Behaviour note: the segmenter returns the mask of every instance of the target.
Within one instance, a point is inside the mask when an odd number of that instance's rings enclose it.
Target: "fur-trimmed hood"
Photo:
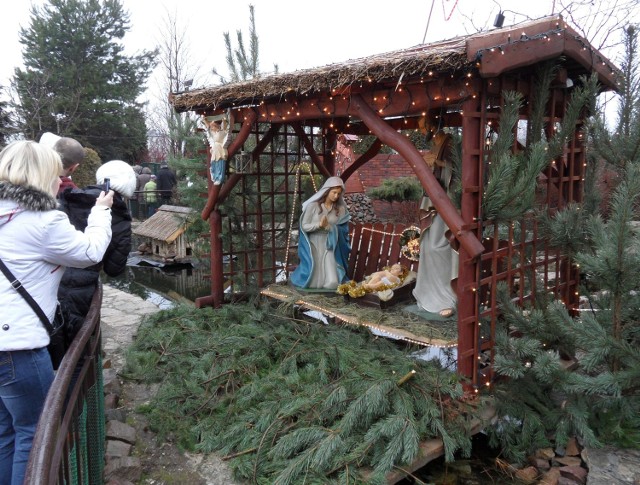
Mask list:
[[[25,186],[15,185],[5,181],[0,181],[0,225],[6,224],[11,218],[6,216],[11,216],[23,211],[33,211],[42,212],[57,209],[57,200],[51,195],[30,186]]]

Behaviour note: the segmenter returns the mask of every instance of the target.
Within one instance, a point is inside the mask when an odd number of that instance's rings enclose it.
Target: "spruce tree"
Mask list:
[[[640,447],[640,323],[637,316],[640,305],[640,238],[635,226],[640,206],[640,120],[637,115],[640,102],[637,55],[637,29],[629,26],[625,31],[626,52],[621,83],[619,119],[613,132],[609,132],[602,116],[597,113],[589,122],[589,150],[598,157],[587,158],[592,165],[600,157],[609,169],[619,171],[620,183],[613,191],[606,210],[607,218],[590,212],[577,204],[542,220],[549,244],[571,256],[580,267],[585,283],[582,293],[586,296],[585,309],[577,316],[571,315],[561,302],[550,299],[546,294],[536,295],[536,306],[521,309],[511,303],[505,290],[501,295],[502,322],[496,341],[495,372],[507,378],[495,386],[499,419],[491,434],[494,444],[500,444],[508,458],[520,461],[537,448],[555,444],[563,446],[569,436],[577,436],[587,445],[612,444],[616,446]],[[560,355],[573,355],[576,361],[575,369],[561,366]],[[587,193],[586,201],[596,199]]]
[[[133,56],[124,56],[122,40],[129,29],[129,16],[123,8],[121,0],[50,0],[45,5],[32,7],[29,27],[20,30],[20,41],[23,46],[24,69],[17,68],[12,82],[19,101],[14,105],[25,137],[38,139],[42,133],[48,131],[76,138],[86,146],[95,149],[103,160],[120,159],[132,162],[138,160],[146,149],[147,136],[142,103],[137,100],[144,90],[146,81],[154,65],[155,52],[146,52]]]
[[[215,67],[212,70],[213,74],[218,76],[222,84],[238,82],[252,79],[260,76],[259,63],[259,40],[255,24],[255,7],[249,4],[250,18],[249,43],[249,49],[246,48],[243,34],[241,30],[236,30],[237,46],[235,49],[232,45],[229,31],[223,33],[226,51],[226,62],[229,73],[228,78],[220,74]],[[278,73],[278,65],[274,64],[274,72]]]
[[[8,103],[5,101],[0,101],[0,148],[4,147],[7,143],[9,137],[11,133],[11,120],[10,115],[8,109]],[[2,89],[0,86],[0,92]]]
[[[606,219],[596,216],[589,219],[587,226],[591,247],[577,254],[576,261],[580,266],[588,284],[586,291],[592,311],[573,321],[579,355],[580,371],[572,376],[570,391],[591,396],[590,418],[591,424],[605,442],[613,442],[623,446],[640,447],[640,322],[637,317],[640,304],[640,236],[634,223],[639,220],[640,196],[640,68],[638,61],[638,28],[629,25],[624,31],[625,56],[623,61],[618,122],[615,131],[609,133],[602,117],[593,124],[593,148],[606,162],[605,166],[617,169],[620,177],[620,183],[611,196]]]
[[[174,143],[177,139],[184,149],[182,154],[170,158],[171,165],[183,174],[184,183],[179,183],[178,190],[181,203],[193,207],[198,214],[186,233],[193,240],[198,240],[196,254],[201,255],[210,249],[209,242],[199,237],[210,230],[207,223],[200,219],[199,214],[206,201],[201,195],[207,192],[208,173],[205,157],[199,152],[205,150],[207,142],[205,137],[194,120],[188,117],[181,117],[174,114],[168,119],[169,127],[169,135]],[[241,30],[236,31],[238,47],[233,48],[229,32],[222,33],[227,54],[226,58],[229,75],[223,77],[215,67],[211,72],[219,77],[220,83],[239,82],[259,77],[259,41],[255,23],[255,6],[249,5],[250,16],[249,49],[245,45],[244,36]],[[250,247],[255,243],[248,235],[239,214],[239,208],[245,205],[256,205],[255,178],[251,178],[254,184],[249,183],[241,194],[235,191],[220,205],[221,211],[229,219],[232,230],[222,235],[223,242],[227,245],[233,239],[235,248]],[[255,142],[251,137],[244,145],[244,151],[251,152]],[[272,144],[283,143],[283,137],[275,136]],[[273,179],[263,178],[262,183],[273,184]],[[274,71],[278,72],[278,66],[274,64]],[[232,161],[228,160],[226,165],[231,166]],[[267,191],[267,185],[263,185],[263,191]],[[233,136],[233,126],[229,136]]]

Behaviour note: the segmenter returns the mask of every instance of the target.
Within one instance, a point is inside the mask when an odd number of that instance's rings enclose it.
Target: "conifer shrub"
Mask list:
[[[102,162],[97,152],[90,148],[85,148],[85,158],[73,174],[72,177],[74,183],[79,187],[83,188],[87,186],[96,184],[96,171],[101,166]]]
[[[380,186],[371,189],[367,191],[367,195],[371,198],[390,202],[397,201],[407,201],[411,200],[415,201],[419,200],[423,194],[423,189],[419,180],[414,177],[398,177],[400,178],[385,179]]]

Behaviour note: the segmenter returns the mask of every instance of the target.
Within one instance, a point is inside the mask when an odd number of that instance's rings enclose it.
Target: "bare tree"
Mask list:
[[[628,24],[640,21],[640,2],[636,0],[553,0],[548,3],[547,15],[559,14],[585,39],[598,50],[607,55],[612,55],[611,52],[620,50],[623,36],[622,29]],[[503,13],[511,23],[518,23],[534,19],[524,7],[518,11],[508,9],[510,2],[499,0],[492,0],[496,7],[488,14],[481,14],[474,10],[467,14],[461,7],[458,12],[464,19],[463,24],[467,33],[474,33],[488,30],[493,28],[493,22],[497,13]]]
[[[629,22],[638,21],[638,15],[640,11],[640,6],[638,0],[557,0],[558,8],[556,12],[560,14],[593,46],[598,50],[606,54],[613,48],[621,47],[623,30]]]
[[[176,113],[167,101],[169,93],[182,92],[188,90],[193,83],[197,81],[199,74],[198,63],[193,61],[192,52],[187,26],[181,26],[176,12],[171,13],[167,10],[163,22],[158,31],[163,34],[159,41],[159,70],[156,74],[158,88],[156,97],[147,112],[147,121],[150,132],[149,137],[149,152],[151,161],[160,161],[170,158],[180,157],[184,155],[184,137],[193,133],[195,122],[188,113]]]

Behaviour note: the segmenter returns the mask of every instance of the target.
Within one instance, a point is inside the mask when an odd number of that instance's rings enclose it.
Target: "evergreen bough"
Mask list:
[[[533,209],[535,199],[538,177],[551,162],[562,154],[564,148],[574,135],[585,108],[593,108],[598,88],[596,75],[589,78],[581,77],[580,86],[574,88],[563,119],[552,138],[544,139],[542,131],[542,119],[548,99],[548,87],[556,73],[552,64],[546,63],[538,70],[536,86],[538,90],[533,101],[532,115],[528,125],[527,147],[519,153],[512,152],[519,115],[523,102],[522,94],[512,91],[504,91],[503,96],[504,102],[500,119],[498,135],[494,141],[489,156],[490,161],[488,177],[483,196],[483,219],[501,222],[517,219]]]
[[[615,132],[610,133],[601,117],[597,116],[588,123],[591,152],[601,156],[607,167],[619,173],[621,182],[614,190],[606,210],[607,218],[593,213],[595,196],[586,194],[587,207],[576,204],[544,218],[543,224],[548,245],[569,255],[580,267],[586,286],[582,291],[589,302],[578,316],[572,316],[562,304],[549,298],[541,288],[534,307],[521,309],[513,305],[505,288],[500,293],[502,320],[496,339],[495,372],[507,379],[495,385],[498,422],[491,432],[493,443],[500,444],[507,458],[521,462],[537,448],[556,444],[562,446],[569,436],[577,436],[588,446],[607,444],[620,447],[640,448],[640,326],[637,315],[640,308],[640,237],[633,223],[638,220],[640,203],[640,153],[639,147],[640,120],[637,116],[640,96],[637,72],[637,31],[633,26],[625,29],[627,50],[623,71],[620,119]],[[569,370],[560,365],[560,354],[576,357],[576,368]],[[595,189],[595,185],[586,185],[586,189]]]
[[[126,372],[130,378],[161,383],[157,393],[145,409],[151,425],[161,439],[173,435],[182,447],[228,456],[238,478],[258,483],[281,484],[310,483],[385,483],[385,475],[396,467],[412,462],[418,456],[420,440],[438,437],[443,439],[446,460],[452,461],[456,452],[469,455],[472,444],[467,430],[471,417],[460,400],[463,394],[458,376],[434,363],[412,359],[408,351],[385,339],[377,339],[367,331],[333,325],[322,325],[294,318],[282,309],[275,309],[265,303],[226,306],[217,310],[181,307],[158,313],[144,322],[128,355]]]
[[[399,201],[419,201],[423,194],[423,189],[421,183],[414,177],[400,177],[398,178],[384,179],[381,185],[367,191],[367,195],[373,199],[383,200],[388,202]]]

